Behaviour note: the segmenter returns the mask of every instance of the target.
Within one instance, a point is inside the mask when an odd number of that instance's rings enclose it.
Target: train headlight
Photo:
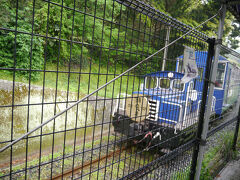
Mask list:
[[[169,78],[173,78],[174,74],[171,72],[169,72],[168,75]]]

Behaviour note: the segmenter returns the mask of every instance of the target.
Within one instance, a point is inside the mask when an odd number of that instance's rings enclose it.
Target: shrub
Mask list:
[[[15,32],[7,31],[0,31],[0,67],[7,68],[12,68],[23,69],[25,70],[16,71],[17,75],[18,74],[24,75],[25,77],[29,78],[29,71],[25,71],[30,69],[32,70],[42,69],[43,63],[43,40],[39,37],[28,35],[30,34],[17,33],[15,38]],[[10,2],[4,1],[0,6],[1,10],[5,9],[5,10],[9,16],[8,18],[8,22],[1,24],[5,27],[10,29],[15,30],[15,8],[13,8]],[[32,28],[31,24],[31,20],[23,16],[19,15],[18,20],[18,26],[17,31],[30,32]],[[39,78],[39,72],[31,71],[31,80],[35,80]],[[19,14],[24,10],[19,9]],[[3,16],[0,20],[4,20]]]

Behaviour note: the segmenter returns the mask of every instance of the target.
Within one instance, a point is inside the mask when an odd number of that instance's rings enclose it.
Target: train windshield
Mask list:
[[[181,83],[181,80],[173,80],[172,84],[172,88],[173,90],[182,91],[184,90],[184,83]]]
[[[148,89],[152,89],[157,87],[157,78],[155,77],[146,77],[145,82],[145,87]]]
[[[160,83],[159,84],[160,88],[167,89],[171,88],[170,87],[170,79],[169,79],[163,78],[165,79],[160,79]]]
[[[225,68],[226,64],[224,63],[218,63],[217,73],[215,86],[219,88],[223,88],[224,80],[225,72]]]

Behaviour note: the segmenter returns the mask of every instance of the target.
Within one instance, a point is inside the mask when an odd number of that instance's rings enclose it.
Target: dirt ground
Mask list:
[[[238,160],[234,160],[229,162],[225,167],[217,176],[214,180],[240,180],[240,157],[238,157]]]

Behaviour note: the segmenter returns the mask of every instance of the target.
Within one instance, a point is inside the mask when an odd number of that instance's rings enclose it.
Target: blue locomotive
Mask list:
[[[155,140],[162,140],[171,137],[172,135],[192,127],[198,120],[198,114],[201,102],[204,79],[206,61],[207,57],[207,52],[197,51],[195,53],[196,62],[198,69],[198,77],[186,83],[182,83],[181,80],[184,75],[182,67],[183,60],[183,56],[177,57],[176,70],[174,71],[163,71],[151,73],[144,76],[144,82],[141,86],[141,90],[130,95],[126,95],[120,94],[113,113],[113,124],[115,132],[117,132],[125,135],[136,142],[140,142],[144,139]],[[239,69],[224,57],[219,55],[219,60],[213,98],[212,99],[211,110],[212,114],[220,115],[229,105],[236,101],[239,93],[239,79],[240,73]]]

